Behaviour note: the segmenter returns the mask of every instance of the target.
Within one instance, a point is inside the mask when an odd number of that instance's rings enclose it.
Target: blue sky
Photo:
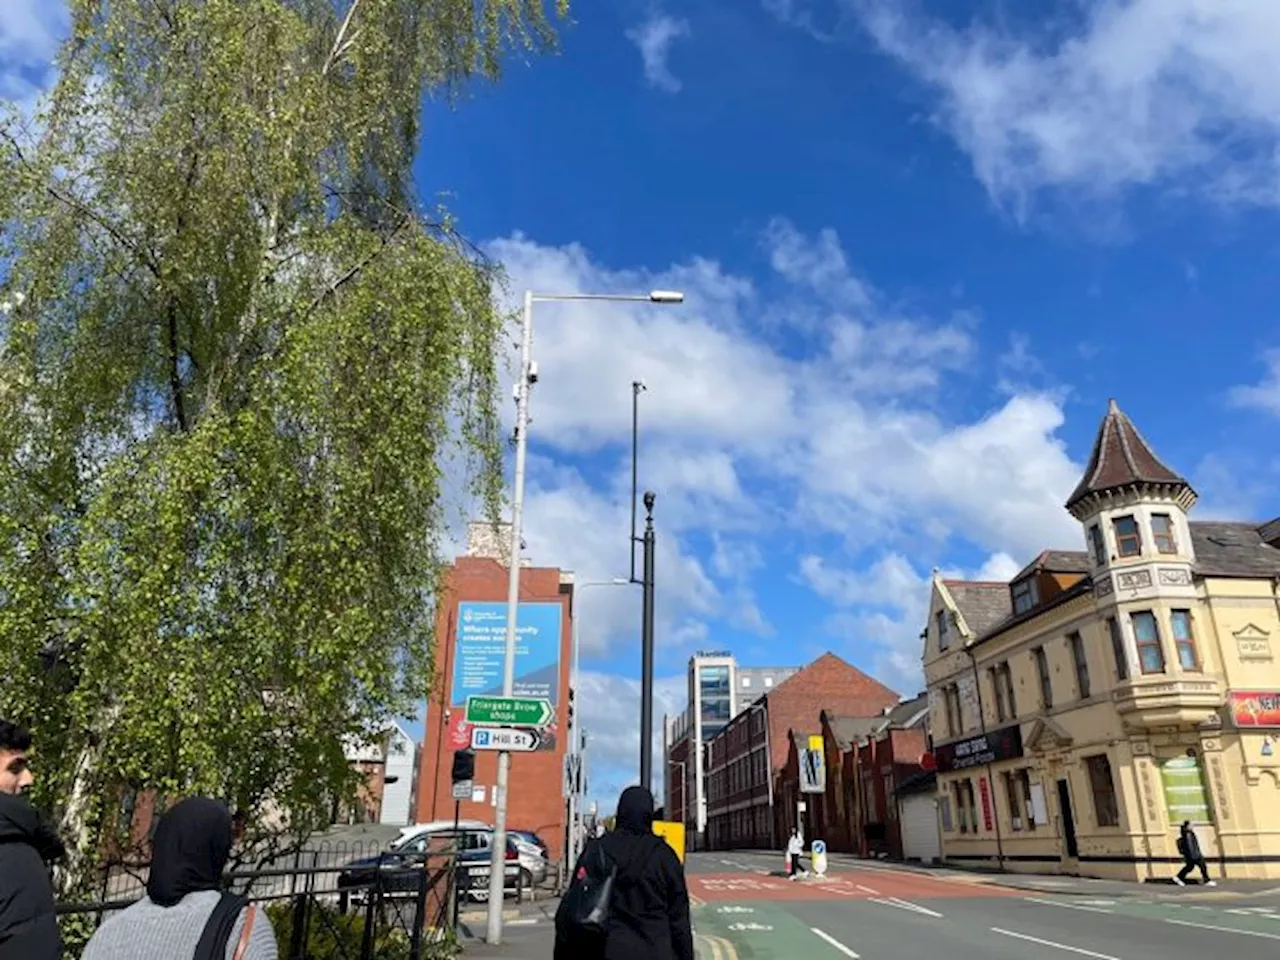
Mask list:
[[[501,85],[475,88],[457,108],[428,104],[417,180],[424,197],[443,193],[465,231],[506,264],[512,290],[631,292],[670,286],[688,294],[683,307],[539,307],[526,543],[535,562],[573,569],[582,581],[626,575],[630,381],[644,378],[641,483],[658,491],[660,692],[666,709],[683,707],[683,664],[695,648],[731,648],[748,664],[804,662],[829,648],[909,695],[919,687],[918,641],[931,566],[967,576],[1008,576],[1043,547],[1082,547],[1081,533],[1060,506],[1079,474],[1107,400],[1114,395],[1165,459],[1188,475],[1202,495],[1197,514],[1262,520],[1279,514],[1280,361],[1278,209],[1280,205],[1280,8],[1263,0],[1070,0],[1027,3],[872,0],[622,0],[577,6],[558,56],[511,63]],[[638,593],[604,588],[582,595],[585,721],[593,736],[593,790],[606,806],[632,775],[637,747]],[[0,95],[22,97],[42,77],[40,1],[0,26]]]

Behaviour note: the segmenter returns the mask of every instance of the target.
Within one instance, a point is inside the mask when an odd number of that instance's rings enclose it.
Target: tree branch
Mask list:
[[[322,75],[327,75],[330,71],[356,40],[360,32],[358,29],[350,38],[346,36],[361,0],[353,0],[335,37],[334,43],[322,69]]]
[[[411,218],[405,215],[398,224],[383,237],[381,243],[320,292],[304,312],[303,317],[308,317],[326,301],[336,295],[341,288],[356,278],[368,266],[384,253]]]

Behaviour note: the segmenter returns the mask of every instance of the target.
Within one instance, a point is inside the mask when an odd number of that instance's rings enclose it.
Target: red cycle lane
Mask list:
[[[695,874],[687,877],[690,894],[703,902],[783,901],[861,899],[941,900],[963,898],[991,898],[1017,896],[1018,892],[989,884],[962,880],[944,880],[906,871],[860,870],[832,872],[823,879],[807,878],[794,881],[782,876],[737,873]]]

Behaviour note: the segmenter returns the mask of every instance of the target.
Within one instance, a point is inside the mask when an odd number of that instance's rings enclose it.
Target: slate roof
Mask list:
[[[1162,462],[1113,398],[1102,421],[1084,475],[1066,503],[1068,511],[1093,494],[1140,484],[1174,484],[1190,488],[1185,479]]]
[[[1009,617],[1012,611],[1012,603],[1008,584],[1002,582],[945,580],[944,584],[969,627],[979,637]]]
[[[1045,570],[1062,573],[1090,573],[1089,555],[1084,551],[1044,550],[1014,577],[1013,581],[1019,580],[1037,570]]]
[[[879,725],[883,723],[883,717],[852,717],[832,716],[828,715],[827,720],[837,744],[841,751],[848,750],[859,739],[870,735],[875,732]]]
[[[1195,571],[1197,575],[1244,578],[1280,576],[1280,549],[1268,545],[1263,538],[1264,527],[1249,523],[1209,521],[1191,521],[1190,526],[1196,556]]]
[[[928,699],[926,691],[909,700],[905,700],[889,710],[885,718],[887,722],[884,726],[899,727],[909,722],[923,711],[927,709]]]

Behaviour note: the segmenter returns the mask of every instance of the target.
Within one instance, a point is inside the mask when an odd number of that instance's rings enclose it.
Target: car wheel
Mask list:
[[[526,868],[521,868],[520,873],[520,884],[522,889],[527,890],[531,889],[534,885],[533,874]]]

